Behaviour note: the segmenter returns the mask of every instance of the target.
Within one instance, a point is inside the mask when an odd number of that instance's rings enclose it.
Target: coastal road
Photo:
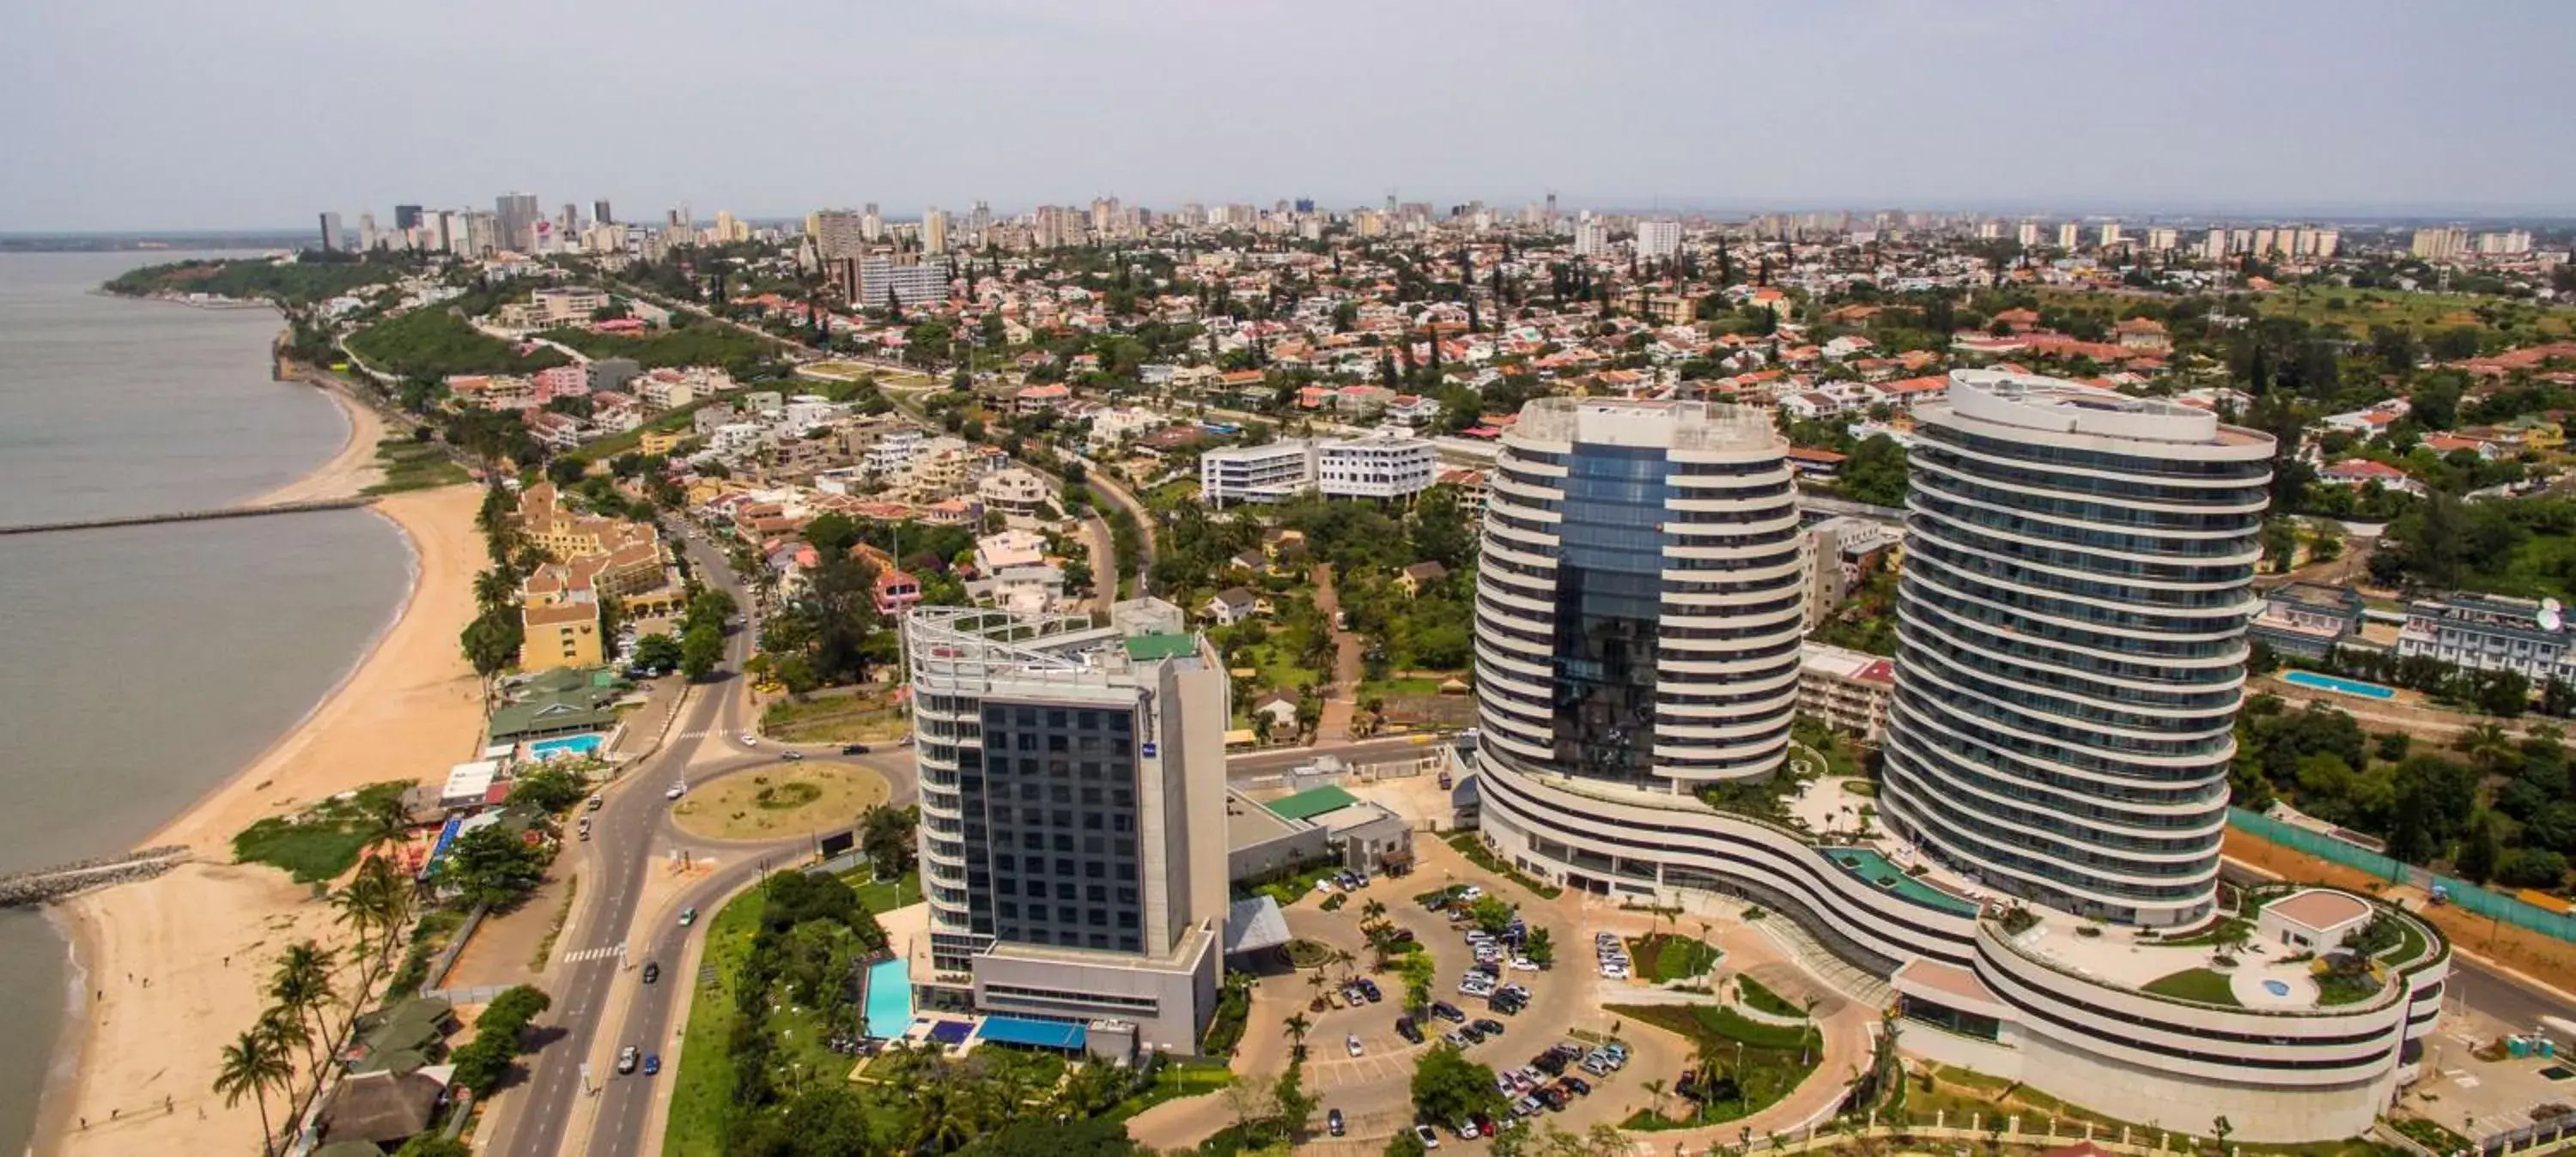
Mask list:
[[[590,815],[594,833],[582,871],[591,884],[567,925],[564,958],[597,945],[627,944],[669,810],[663,788],[688,774],[693,761],[708,747],[739,753],[732,737],[748,719],[739,670],[752,649],[752,631],[742,629],[728,639],[725,672],[693,689],[680,718],[670,725],[668,738],[656,752],[628,769],[604,791],[605,805]],[[615,955],[556,963],[544,981],[555,1003],[545,1024],[551,1038],[529,1058],[526,1082],[503,1095],[492,1126],[489,1151],[509,1157],[550,1157],[561,1149],[566,1127],[584,1093],[581,1069],[603,1024],[615,1022],[608,994],[624,963]],[[686,547],[700,579],[743,597],[727,562],[703,541],[689,540]]]

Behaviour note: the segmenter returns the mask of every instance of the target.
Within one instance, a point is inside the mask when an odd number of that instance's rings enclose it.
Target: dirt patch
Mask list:
[[[675,822],[684,830],[701,838],[738,841],[779,839],[830,830],[853,823],[867,808],[886,803],[892,788],[880,773],[852,762],[806,761],[786,762],[729,776],[693,790],[672,809]]]

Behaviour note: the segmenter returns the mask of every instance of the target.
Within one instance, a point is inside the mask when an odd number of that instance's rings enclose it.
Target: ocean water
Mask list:
[[[410,556],[398,531],[373,513],[340,512],[0,538],[0,802],[0,873],[128,849],[246,764],[317,704],[396,613],[409,584]],[[248,499],[289,482],[334,455],[349,435],[345,417],[313,389],[270,381],[266,350],[280,323],[268,310],[221,311],[99,297],[90,291],[122,270],[184,254],[0,254],[0,524],[208,508]],[[57,1040],[71,983],[63,942],[36,912],[0,912],[0,1040]],[[26,1150],[49,1071],[66,1059],[59,1050],[0,1049],[0,1153]]]

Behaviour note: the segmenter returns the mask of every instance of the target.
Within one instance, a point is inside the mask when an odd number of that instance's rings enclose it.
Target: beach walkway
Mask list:
[[[347,497],[222,508],[218,509],[0,525],[0,535],[19,535],[266,516],[329,510],[349,509],[370,505],[377,500],[371,496]]]

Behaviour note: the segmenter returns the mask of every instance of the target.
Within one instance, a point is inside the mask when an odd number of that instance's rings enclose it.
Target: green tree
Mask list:
[[[483,826],[457,839],[434,871],[439,882],[455,887],[467,902],[505,909],[520,900],[542,880],[546,859],[545,852],[499,824]]]
[[[635,661],[640,666],[666,672],[679,670],[683,665],[684,655],[681,643],[667,632],[655,632],[641,636],[636,642]]]
[[[1421,1055],[1410,1083],[1411,1100],[1418,1116],[1427,1121],[1453,1123],[1479,1112],[1499,1117],[1505,1111],[1490,1066],[1469,1061],[1456,1048],[1442,1042]]]
[[[1531,928],[1522,949],[1522,953],[1532,962],[1545,967],[1551,965],[1553,960],[1552,936],[1545,926]]]
[[[917,815],[912,808],[899,809],[879,805],[869,809],[860,820],[860,847],[879,880],[894,880],[911,870],[915,859]]]
[[[720,629],[708,623],[701,622],[687,628],[681,641],[681,670],[685,677],[692,682],[702,681],[715,670],[723,657],[724,639]]]
[[[524,629],[516,607],[504,605],[489,608],[472,620],[460,635],[460,644],[465,656],[478,675],[488,679],[506,669],[516,661],[524,639]]]
[[[329,1048],[327,1010],[335,994],[330,972],[334,952],[309,939],[289,946],[272,971],[268,994],[280,1009],[290,1010],[307,1025],[308,1061],[314,1073],[323,1072],[321,1051]]]
[[[212,1090],[223,1097],[227,1107],[234,1107],[246,1096],[256,1099],[262,1124],[263,1153],[272,1155],[276,1152],[275,1135],[266,1106],[267,1092],[273,1088],[283,1088],[293,1075],[291,1062],[266,1035],[254,1030],[242,1033],[235,1042],[224,1047]]]
[[[438,1132],[430,1132],[417,1135],[406,1141],[393,1157],[472,1157],[472,1147],[461,1139],[449,1138]]]
[[[1854,501],[1889,507],[1901,506],[1904,501],[1907,479],[1907,452],[1894,440],[1884,435],[1874,435],[1854,447],[1844,462],[1839,473],[1838,487],[1844,495]]]

